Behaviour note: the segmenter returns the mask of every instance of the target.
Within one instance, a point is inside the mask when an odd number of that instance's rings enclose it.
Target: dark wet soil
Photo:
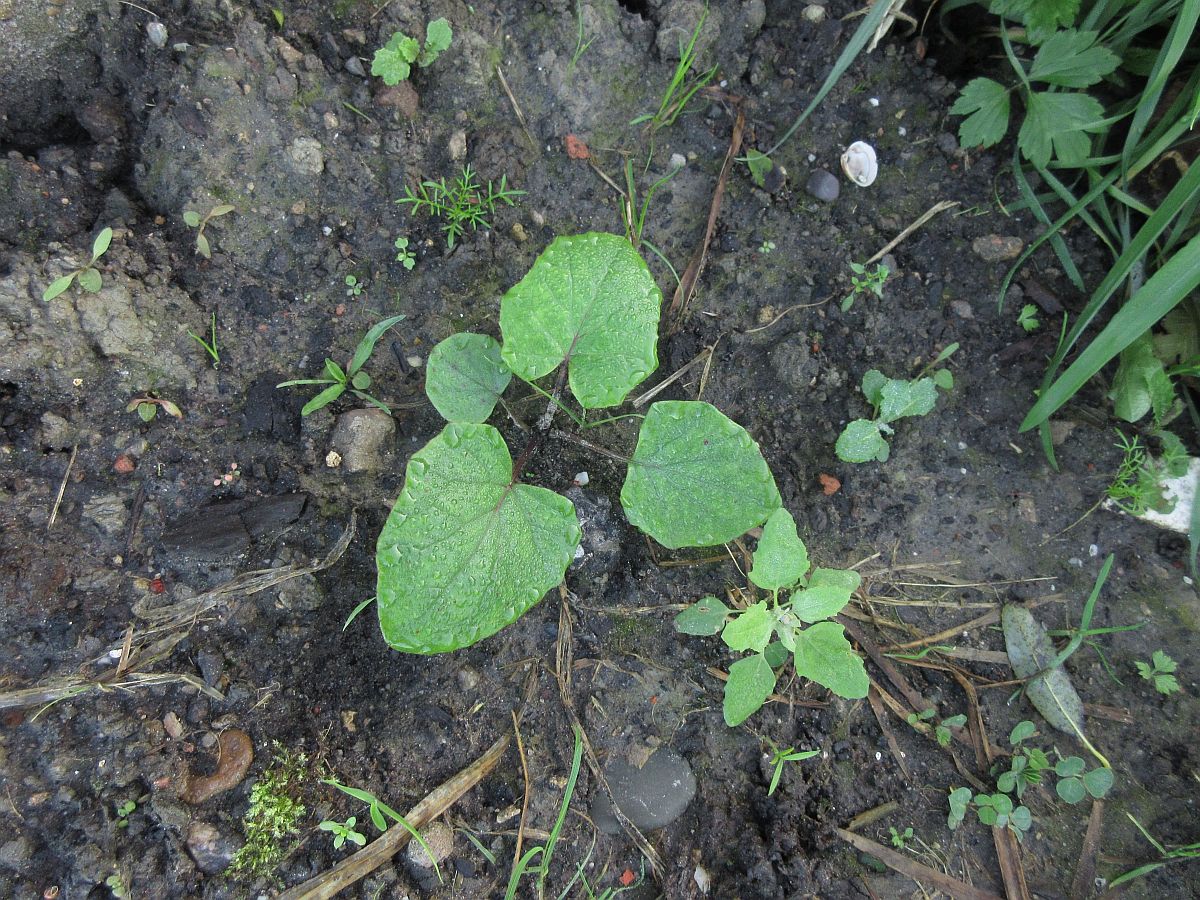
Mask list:
[[[346,855],[316,824],[353,815],[372,839],[364,807],[319,782],[331,774],[405,811],[510,730],[518,707],[525,767],[515,749],[445,816],[455,833],[442,886],[398,855],[344,897],[503,897],[528,787],[526,849],[552,828],[572,761],[571,703],[601,763],[670,747],[691,765],[698,789],[680,819],[646,836],[664,863],[631,897],[922,897],[921,887],[838,837],[856,815],[895,804],[859,832],[890,847],[889,828],[914,830],[906,856],[1002,895],[993,836],[978,822],[947,830],[947,790],[968,783],[952,756],[890,711],[784,678],[776,701],[735,730],[722,723],[720,672],[733,660],[716,641],[677,635],[670,623],[682,604],[743,585],[739,553],[665,552],[628,527],[618,507],[621,466],[572,444],[549,444],[531,466],[538,484],[572,493],[593,550],[546,599],[512,627],[462,652],[423,658],[389,651],[369,611],[343,627],[353,608],[374,593],[374,540],[402,483],[405,460],[443,425],[424,397],[421,365],[435,343],[458,330],[497,333],[499,299],[557,234],[623,230],[615,189],[631,159],[640,192],[682,160],[683,168],[652,197],[644,237],[681,273],[700,243],[738,109],[746,115],[746,146],[768,147],[806,105],[855,27],[851,4],[832,1],[822,22],[801,3],[714,0],[699,47],[720,80],[656,133],[628,123],[657,106],[702,4],[691,0],[284,2],[209,0],[46,2],[43,17],[56,32],[27,39],[59,67],[22,75],[0,105],[0,476],[4,490],[0,619],[0,895],[21,897],[262,897],[325,872]],[[1155,853],[1129,817],[1167,845],[1196,841],[1198,600],[1186,573],[1186,540],[1094,506],[1120,461],[1101,383],[1087,387],[1054,427],[1061,473],[1048,466],[1035,435],[1017,433],[1059,326],[1026,335],[1015,321],[1022,303],[1051,295],[1070,312],[1083,304],[1049,251],[1034,256],[1001,307],[996,294],[1008,265],[987,248],[1037,235],[1029,214],[1006,214],[1008,156],[959,149],[947,109],[968,71],[932,31],[925,45],[899,33],[859,60],[775,158],[787,173],[761,189],[734,166],[694,301],[660,348],[655,384],[713,348],[659,399],[705,399],[747,428],[760,445],[815,561],[864,572],[864,588],[849,612],[866,648],[932,637],[958,653],[893,664],[942,719],[971,709],[953,663],[978,695],[982,724],[1002,760],[1012,725],[1033,718],[1041,748],[1088,755],[997,682],[1010,678],[996,627],[958,628],[1007,602],[1033,603],[1048,629],[1074,626],[1105,556],[1116,555],[1092,625],[1142,627],[1098,636],[1067,663],[1088,710],[1088,733],[1115,768],[1093,879],[1072,889],[1091,805],[1066,806],[1047,783],[1025,795],[1035,821],[1019,855],[1032,896],[1086,896]],[[843,423],[870,412],[857,385],[868,368],[908,378],[954,341],[954,387],[928,416],[898,422],[887,463],[844,464],[832,452]],[[292,787],[307,809],[274,877],[250,881],[222,874],[240,845],[253,782],[281,752],[306,753],[308,775]],[[371,392],[394,409],[377,445],[348,447],[336,433],[351,397],[301,418],[306,393],[276,383],[317,376],[326,355],[342,361],[376,320],[404,313],[370,360]],[[642,855],[626,837],[595,832],[586,815],[597,782],[584,765],[545,890],[616,891],[643,871]],[[452,178],[465,166],[525,193],[448,252],[438,222],[393,203],[420,179]],[[361,73],[394,30],[416,33],[438,15],[453,23],[453,47],[399,90]],[[842,313],[851,271],[939,201],[957,202],[889,251],[884,298],[864,296]],[[249,775],[199,803],[187,779],[212,773],[235,728],[254,746]],[[49,282],[86,261],[94,234],[113,228],[100,291],[40,299]],[[1200,867],[1185,862],[1135,881],[1129,896],[1200,895]],[[878,149],[879,180],[863,189],[840,177],[838,156],[855,139]],[[1181,693],[1160,697],[1133,667],[1161,648],[1178,661]],[[213,257],[200,257],[182,213],[236,207],[205,226]],[[771,797],[770,744],[822,751],[788,767]],[[183,414],[144,421],[128,405],[138,397],[173,401]],[[1105,258],[1077,232],[1071,250],[1094,282]],[[816,200],[804,187],[817,169],[841,180],[835,201]],[[567,640],[574,661],[565,697],[555,678],[556,653]],[[994,783],[967,745],[955,754],[970,776]],[[870,676],[903,705],[911,700],[873,661]],[[603,436],[607,447],[628,451],[635,432],[620,425]],[[646,255],[668,299],[676,282],[657,254]],[[315,569],[350,527],[354,537],[335,563]],[[199,346],[215,316],[219,366]],[[395,259],[400,235],[417,255],[411,272]],[[590,148],[591,162],[567,155],[568,135]],[[0,1],[0,26],[28,14]],[[145,30],[154,21],[168,30],[160,49]]]

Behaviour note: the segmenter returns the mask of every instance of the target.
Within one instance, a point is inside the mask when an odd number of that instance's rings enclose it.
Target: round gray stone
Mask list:
[[[668,748],[662,748],[653,754],[640,770],[621,760],[614,760],[606,767],[605,774],[618,807],[631,822],[642,830],[653,830],[670,824],[682,814],[695,795],[696,781],[689,764],[682,756]],[[621,829],[614,815],[608,797],[600,790],[594,797],[591,806],[592,817],[600,830],[609,834],[619,833]]]

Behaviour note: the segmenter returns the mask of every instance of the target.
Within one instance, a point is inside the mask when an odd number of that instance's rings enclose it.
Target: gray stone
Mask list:
[[[815,198],[827,202],[834,202],[840,194],[840,183],[838,178],[826,170],[814,170],[806,181],[805,188],[806,192]]]
[[[703,66],[707,52],[716,42],[720,34],[723,21],[718,9],[709,6],[701,0],[671,0],[663,11],[655,41],[662,60],[673,61],[681,59],[681,48],[686,48],[706,8],[709,12],[695,44],[696,66]]]
[[[417,841],[409,841],[405,854],[406,860],[411,869],[420,877],[431,872],[435,862],[440,866],[453,851],[454,839],[452,830],[440,821],[436,821],[421,831],[422,836],[434,856],[433,860]]]
[[[589,593],[595,596],[602,594],[611,574],[619,563],[623,538],[625,534],[624,518],[613,517],[610,500],[602,495],[585,492],[581,487],[571,487],[564,494],[573,503],[583,533],[580,547],[575,559],[571,564],[571,571],[576,582],[586,585]]]
[[[320,175],[324,169],[324,159],[323,152],[320,142],[313,138],[299,137],[292,141],[288,153],[294,170],[299,173],[313,176]]]
[[[448,152],[451,160],[457,161],[465,158],[467,150],[467,136],[465,130],[461,129],[457,129],[452,134],[448,143]]]
[[[346,70],[352,74],[359,77],[366,77],[366,72],[359,57],[355,56],[350,56],[344,63]]]
[[[125,506],[125,499],[121,494],[100,494],[85,502],[83,509],[84,518],[91,521],[106,533],[112,535],[120,533],[125,527],[129,513]]]
[[[52,450],[66,450],[78,441],[78,436],[76,431],[65,418],[47,410],[41,417],[41,441],[42,445]]]
[[[377,471],[383,468],[386,462],[386,456],[396,429],[395,423],[391,416],[377,408],[351,410],[339,416],[330,440],[332,448],[342,456],[342,468],[349,473]]]
[[[684,811],[695,795],[696,780],[687,761],[669,747],[656,751],[639,770],[622,760],[615,760],[606,767],[605,774],[618,808],[638,829],[649,830],[664,827],[675,821]],[[595,794],[591,806],[592,816],[600,830],[610,835],[621,831],[608,798],[601,790]]]
[[[194,822],[188,830],[186,844],[188,852],[200,870],[209,875],[218,875],[228,867],[239,847],[238,842],[233,838],[220,832],[216,827],[204,822]]]

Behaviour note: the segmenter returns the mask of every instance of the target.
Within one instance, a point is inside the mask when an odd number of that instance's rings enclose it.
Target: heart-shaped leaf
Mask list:
[[[451,423],[408,461],[404,487],[378,539],[377,550],[379,619],[385,639],[395,649],[415,653],[446,652],[475,643],[516,620],[560,582],[580,542],[581,530],[570,500],[546,489],[514,482],[511,457],[501,435],[489,425]]]
[[[843,626],[835,622],[821,622],[798,633],[794,659],[797,674],[821,684],[840,696],[851,700],[866,697],[870,683],[862,660],[854,651],[844,635]]]
[[[1085,799],[1086,795],[1086,790],[1082,781],[1076,777],[1070,777],[1057,782],[1056,787],[1056,791],[1060,798],[1070,804],[1075,804]]]
[[[677,615],[674,620],[674,627],[681,633],[697,636],[709,636],[718,634],[723,628],[731,612],[718,598],[706,596]]]
[[[1106,796],[1115,781],[1111,768],[1099,767],[1082,776],[1082,782],[1088,793],[1093,797],[1098,799]]]
[[[781,506],[770,514],[764,526],[762,536],[752,557],[753,565],[748,577],[754,584],[766,590],[774,590],[791,587],[801,580],[808,571],[809,561],[805,545],[798,536],[795,522],[791,514]]]
[[[731,665],[724,693],[723,713],[726,724],[731,727],[739,725],[760,708],[774,689],[776,682],[776,675],[762,653],[757,653],[752,656],[738,660]]]
[[[503,359],[518,377],[532,382],[567,362],[570,388],[581,405],[587,409],[613,406],[622,402],[630,391],[658,367],[656,350],[661,294],[644,260],[624,237],[612,234],[591,233],[556,238],[535,262],[525,277],[502,297],[500,323],[503,336]]]
[[[482,423],[491,415],[497,402],[512,378],[512,373],[502,360],[500,345],[490,336],[461,332],[442,341],[432,350],[427,363],[426,392],[433,405],[444,418],[451,422]]]
[[[1009,604],[1002,607],[1001,622],[1010,663],[1017,678],[1027,679],[1042,672],[1053,662],[1057,655],[1054,646],[1045,630],[1025,607]],[[1084,726],[1083,705],[1064,668],[1060,664],[1026,683],[1026,694],[1033,705],[1054,728],[1070,734],[1082,735]]]
[[[774,479],[756,443],[745,430],[708,403],[694,401],[665,401],[652,404],[644,421],[620,497],[629,521],[666,547],[710,546],[726,542],[763,523],[782,503]]]

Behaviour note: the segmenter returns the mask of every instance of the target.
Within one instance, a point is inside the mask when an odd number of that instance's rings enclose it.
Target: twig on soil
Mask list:
[[[678,369],[674,373],[633,400],[632,405],[636,408],[641,406],[648,402],[668,387],[680,379],[703,359],[710,358],[713,348],[707,346],[688,362]]]
[[[700,382],[697,390],[696,401],[701,400],[709,378],[715,353],[716,346],[724,335],[722,332],[716,339],[709,349],[709,353],[705,362],[705,365],[701,375]]]
[[[571,595],[564,585],[559,584],[560,602],[559,630],[556,645],[555,675],[559,687],[560,699],[567,714],[582,740],[584,752],[590,771],[609,799],[612,814],[627,835],[649,863],[655,881],[661,881],[664,873],[661,858],[641,832],[620,809],[617,804],[585,730],[574,708],[570,690],[573,653],[573,628],[568,601]]]
[[[515,115],[522,129],[533,148],[536,149],[538,145],[528,127],[527,121],[521,108],[505,77],[501,68],[498,64],[495,68],[495,70],[499,80],[509,100]]]
[[[993,826],[992,831],[1000,869],[1006,892],[1007,900],[1031,900],[1022,867],[1019,847],[1013,834],[1009,828]]]
[[[513,729],[521,765],[524,787],[520,818],[517,828],[513,863],[514,871],[519,864],[526,828],[526,824],[531,788],[527,762],[516,710],[512,711]]]
[[[730,145],[718,177],[711,201],[705,232],[680,280],[666,315],[668,321],[667,334],[673,334],[681,327],[705,264],[708,251],[720,213],[726,185],[734,161],[741,147],[745,124],[745,115],[739,103],[736,107],[736,116],[731,135]]]
[[[1095,883],[1096,861],[1102,833],[1104,801],[1100,799],[1093,799],[1088,828],[1084,838],[1075,875],[1069,895],[1076,897],[1085,897],[1090,893]]]
[[[408,830],[393,826],[380,837],[327,871],[281,894],[278,900],[328,900],[369,874],[406,846],[411,836]],[[435,789],[403,816],[414,829],[419,829],[443,813],[494,769],[503,757],[512,741],[512,732],[506,731],[487,751],[470,765]]]
[[[929,882],[956,900],[1002,900],[998,896],[957,880],[943,873],[915,861],[894,850],[862,836],[841,828],[836,828],[837,835],[860,851],[872,855],[895,871],[919,882]]]
[[[883,648],[886,652],[912,649],[935,643],[939,643],[959,635],[965,632],[999,623],[1000,613],[998,608],[960,625],[950,627],[934,635],[928,636],[901,644],[887,646]],[[1056,595],[1049,595],[1027,602],[1026,606],[1031,609],[1052,602],[1063,602],[1067,597]]]
[[[847,825],[846,830],[855,832],[879,820],[899,808],[899,803],[895,801],[889,801],[881,805],[865,811],[853,817]]]
[[[74,444],[72,450],[70,457],[56,496],[47,524],[47,531],[54,525],[65,491],[68,480],[77,456],[78,444]]]
[[[959,205],[959,201],[941,201],[933,206],[907,227],[895,238],[862,264],[868,265],[880,259],[888,253],[934,217],[943,211]]]
[[[767,330],[776,324],[786,316],[796,310],[823,306],[828,303],[828,299],[817,303],[799,304],[787,308],[774,317],[771,321],[763,325],[741,332],[743,335],[756,333]]]
[[[904,753],[900,750],[893,732],[887,724],[887,720],[876,687],[872,685],[867,698],[880,729],[883,734],[893,757],[906,779],[911,779],[911,774],[908,768]]]
[[[95,690],[103,691],[114,690],[130,691],[138,688],[173,683],[183,683],[195,688],[218,700],[225,700],[224,695],[191,675],[171,673],[144,674],[140,673],[127,674],[119,679],[115,673],[101,679],[70,678],[36,687],[0,693],[0,709],[18,708],[39,705],[48,705]]]

